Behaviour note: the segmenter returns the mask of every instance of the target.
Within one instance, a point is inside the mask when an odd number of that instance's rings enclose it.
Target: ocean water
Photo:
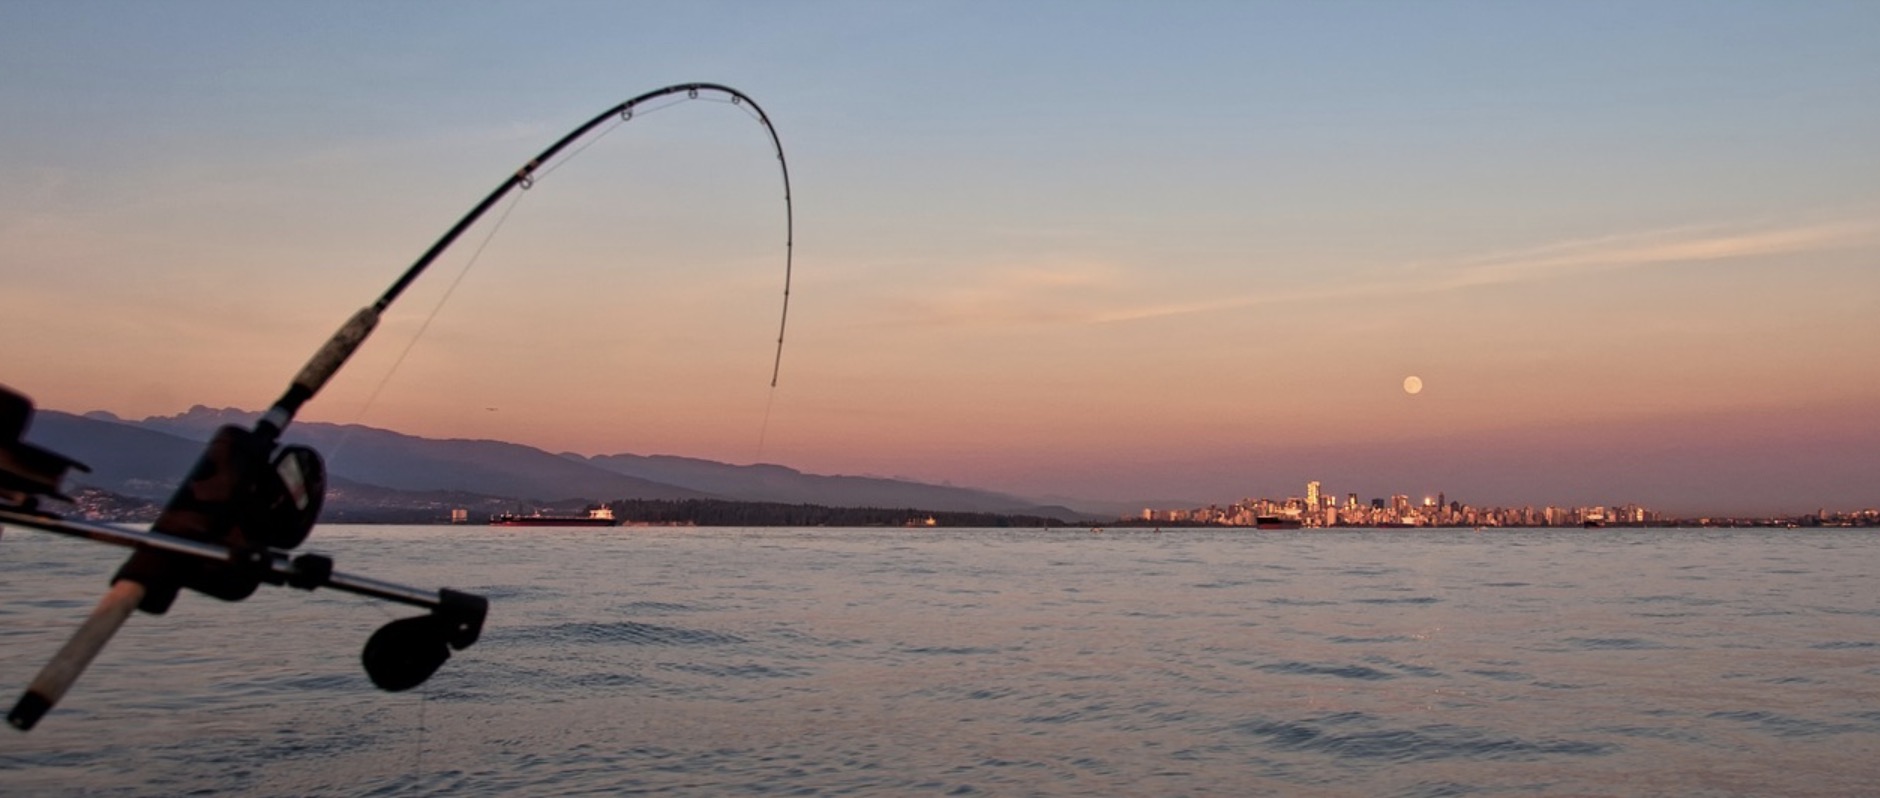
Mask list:
[[[239,604],[186,594],[167,616],[136,615],[55,712],[28,734],[0,726],[0,795],[1400,795],[1550,795],[1852,796],[1880,791],[1880,535],[1856,530],[1218,531],[723,529],[517,530],[433,527],[321,527],[304,548],[333,555],[341,571],[486,594],[494,604],[481,642],[454,657],[423,689],[393,695],[372,689],[356,663],[360,646],[375,627],[410,611],[342,594],[270,588]],[[9,702],[91,608],[123,550],[11,528],[0,539],[0,686]]]

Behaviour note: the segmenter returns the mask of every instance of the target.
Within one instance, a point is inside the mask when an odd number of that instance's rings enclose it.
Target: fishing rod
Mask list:
[[[279,444],[280,437],[303,405],[314,397],[370,336],[384,311],[487,210],[513,190],[531,188],[549,162],[609,120],[629,121],[638,106],[662,97],[716,95],[749,110],[768,132],[782,175],[786,220],[784,291],[771,383],[774,389],[780,368],[793,266],[793,211],[787,163],[778,133],[763,109],[743,92],[717,83],[685,83],[654,90],[620,103],[579,126],[518,168],[442,235],[375,302],[354,314],[304,365],[281,396],[250,430],[232,424],[217,429],[198,461],[147,532],[64,519],[40,507],[42,497],[71,503],[59,490],[68,470],[90,470],[73,459],[22,441],[34,409],[27,397],[0,385],[0,524],[19,525],[134,549],[94,611],[38,675],[7,716],[10,725],[30,730],[60,699],[134,610],[164,615],[183,587],[231,602],[244,599],[264,583],[310,590],[325,587],[423,608],[430,614],[390,622],[370,636],[361,661],[372,683],[391,692],[422,685],[448,658],[450,649],[464,650],[478,639],[489,608],[485,597],[447,589],[428,591],[334,571],[332,559],[318,554],[289,554],[305,540],[318,519],[326,487],[325,463],[312,447]]]

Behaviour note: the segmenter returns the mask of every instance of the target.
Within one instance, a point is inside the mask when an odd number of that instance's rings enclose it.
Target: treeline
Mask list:
[[[703,499],[679,500],[623,500],[608,503],[616,518],[628,523],[671,524],[689,524],[699,526],[786,526],[879,527],[883,526],[942,527],[1031,527],[1064,526],[1065,522],[1051,517],[968,512],[927,511],[909,508],[851,508],[814,505]]]

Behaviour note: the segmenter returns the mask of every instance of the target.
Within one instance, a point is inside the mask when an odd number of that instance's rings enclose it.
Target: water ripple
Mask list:
[[[898,650],[904,653],[924,655],[969,656],[977,656],[990,655],[999,653],[998,649],[984,647],[962,646],[923,646],[919,647],[902,647]]]
[[[1254,720],[1235,725],[1237,731],[1262,739],[1274,750],[1319,753],[1343,759],[1409,762],[1454,759],[1476,759],[1496,761],[1527,761],[1556,756],[1586,757],[1608,755],[1620,750],[1616,744],[1550,739],[1531,740],[1495,734],[1485,730],[1448,724],[1436,724],[1400,729],[1385,728],[1341,733],[1325,728],[1352,722],[1352,717],[1336,717],[1313,720],[1283,721]],[[1364,725],[1376,725],[1368,718],[1363,718]]]
[[[1880,733],[1880,723],[1834,723],[1785,715],[1766,711],[1741,710],[1713,712],[1707,717],[1741,722],[1750,725],[1767,734],[1778,737],[1822,737],[1842,734],[1865,733]]]
[[[1324,606],[1334,606],[1340,602],[1327,600],[1313,600],[1295,599],[1284,597],[1264,599],[1266,603],[1283,606],[1313,607]]]
[[[1326,676],[1367,681],[1378,681],[1398,678],[1393,674],[1361,665],[1326,665],[1294,661],[1290,662],[1257,665],[1257,669],[1262,671],[1293,675]]]
[[[619,610],[622,614],[668,614],[698,611],[700,608],[681,603],[654,601],[633,601],[622,606]]]
[[[1636,638],[1567,638],[1567,642],[1578,648],[1590,650],[1646,650],[1667,648],[1667,646],[1653,641]]]
[[[770,666],[759,663],[725,664],[711,663],[662,663],[659,667],[666,670],[690,673],[723,679],[771,679],[800,677],[809,674],[810,670],[799,668]]]
[[[1440,603],[1441,599],[1437,597],[1425,596],[1397,598],[1372,598],[1354,599],[1353,603],[1377,605],[1424,605]]]
[[[1343,644],[1378,644],[1406,642],[1415,639],[1407,636],[1394,635],[1367,637],[1359,637],[1340,635],[1334,635],[1325,639],[1329,642]]]
[[[662,645],[684,646],[695,645],[706,646],[745,643],[744,639],[735,635],[707,630],[664,626],[631,621],[615,622],[573,622],[508,630],[502,636],[505,642],[560,646],[575,646],[593,644]]]
[[[1517,671],[1490,669],[1470,669],[1463,672],[1499,681],[1512,682],[1523,682],[1531,680],[1533,676],[1527,673]]]
[[[1855,650],[1880,648],[1880,642],[1872,641],[1829,641],[1809,646],[1813,650]]]

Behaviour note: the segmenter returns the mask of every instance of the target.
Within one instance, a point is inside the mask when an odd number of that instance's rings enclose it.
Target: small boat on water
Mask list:
[[[499,514],[492,516],[489,523],[493,526],[554,527],[618,526],[620,522],[609,507],[603,506],[589,510],[585,516],[562,516],[534,513],[526,515],[518,514]]]

